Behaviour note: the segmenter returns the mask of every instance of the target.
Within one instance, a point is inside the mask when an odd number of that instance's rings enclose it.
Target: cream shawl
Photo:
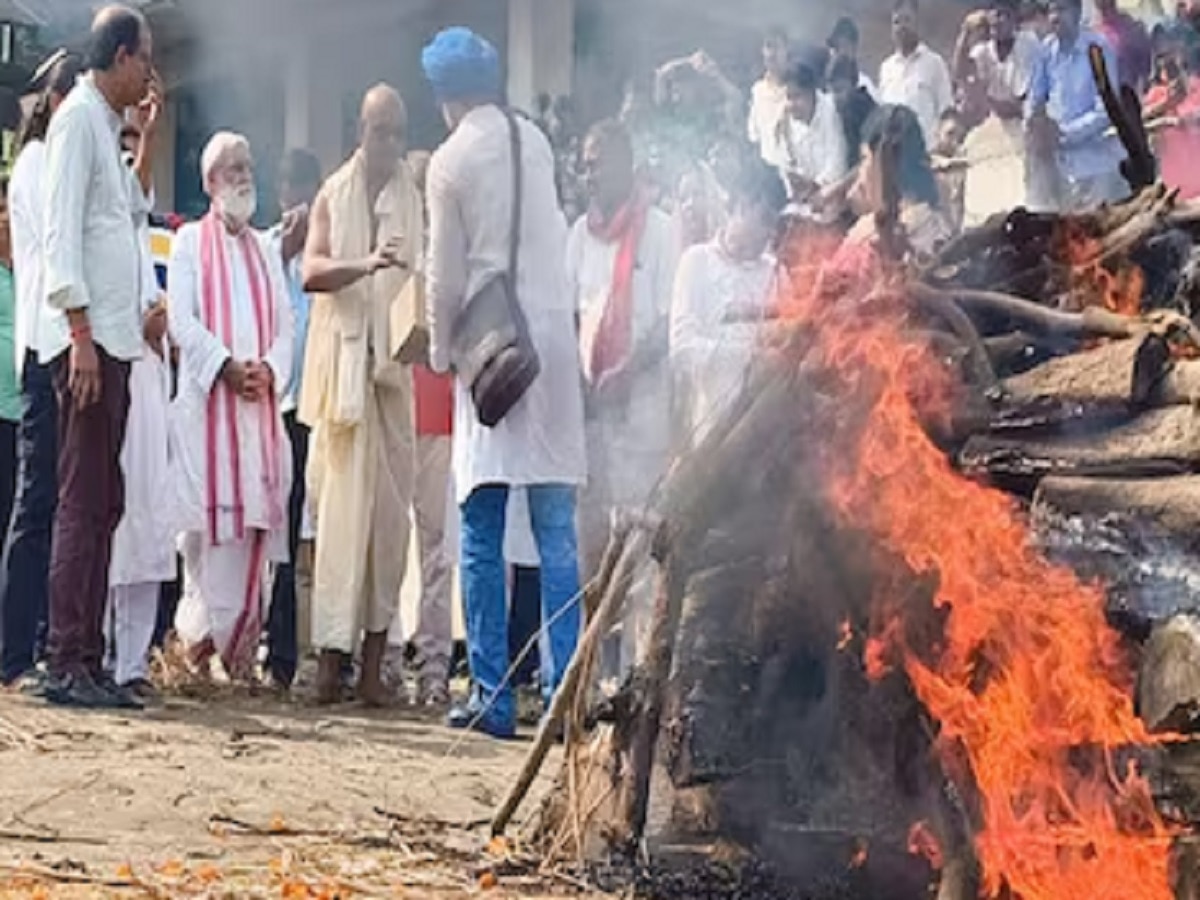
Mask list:
[[[404,268],[386,268],[333,294],[317,294],[313,297],[299,416],[305,424],[354,427],[363,421],[368,386],[372,381],[401,387],[408,383],[408,371],[390,358],[389,309],[416,270],[424,239],[424,219],[422,201],[408,162],[398,159],[395,173],[374,204],[379,229],[374,243],[364,160],[360,149],[321,188],[330,214],[330,250],[335,259],[358,259],[368,257],[375,247],[395,237],[402,240]]]

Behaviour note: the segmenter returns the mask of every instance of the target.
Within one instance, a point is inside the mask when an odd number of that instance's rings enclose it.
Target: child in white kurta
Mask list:
[[[176,569],[170,486],[168,422],[171,379],[165,336],[157,348],[146,344],[142,358],[132,362],[129,381],[130,403],[125,439],[120,459],[125,485],[124,515],[114,534],[109,580],[109,601],[105,624],[110,666],[116,684],[127,686],[145,682],[148,674],[148,657],[156,626],[161,585],[175,577]],[[144,214],[138,237],[142,258],[143,314],[162,300],[150,252],[148,224]]]
[[[185,585],[174,625],[198,665],[216,651],[232,676],[246,676],[252,668],[263,619],[262,588],[268,562],[287,559],[286,530],[291,454],[278,401],[292,367],[292,321],[281,261],[266,237],[247,227],[234,236],[212,212],[202,222],[185,226],[176,236],[169,270],[171,332],[180,349],[179,386],[172,408],[172,479],[179,509]],[[255,399],[237,394],[221,375],[227,363],[263,362],[274,376],[271,389]]]

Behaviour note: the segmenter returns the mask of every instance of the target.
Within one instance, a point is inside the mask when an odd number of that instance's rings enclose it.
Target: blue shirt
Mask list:
[[[283,411],[292,411],[297,407],[301,389],[309,315],[310,297],[303,289],[303,280],[301,272],[302,253],[298,255],[285,265],[285,272],[293,315],[294,341],[293,367],[283,399],[282,406]]]
[[[1103,47],[1110,78],[1114,85],[1119,85],[1116,57],[1107,41],[1101,35],[1084,28],[1071,47],[1064,48],[1055,34],[1046,39],[1043,53],[1035,69],[1028,100],[1028,114],[1043,106],[1048,116],[1058,124],[1061,133],[1060,160],[1063,175],[1071,179],[1088,178],[1117,171],[1123,154],[1118,138],[1105,134],[1111,124],[1093,77],[1087,51],[1091,43]]]

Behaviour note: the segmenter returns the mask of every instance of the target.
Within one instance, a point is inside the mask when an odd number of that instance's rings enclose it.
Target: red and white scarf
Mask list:
[[[607,375],[621,370],[628,362],[632,352],[633,338],[633,282],[638,252],[650,205],[636,190],[629,200],[606,222],[594,207],[588,214],[587,227],[593,237],[607,244],[618,243],[609,296],[598,327],[591,353],[591,375],[593,384],[600,384]]]
[[[222,543],[221,522],[222,494],[227,493],[234,522],[233,537],[242,541],[247,535],[240,434],[237,410],[240,397],[226,384],[219,380],[210,391],[206,412],[206,500],[210,540],[214,545]],[[201,316],[203,325],[233,352],[235,326],[230,265],[226,255],[225,224],[211,211],[201,222]],[[264,360],[275,339],[276,320],[267,265],[256,236],[247,228],[233,238],[234,246],[240,250],[247,274],[256,329],[255,356]],[[263,485],[267,497],[269,525],[274,529],[282,526],[284,519],[282,491],[283,474],[277,398],[272,390],[257,406],[265,439],[257,442],[261,448]],[[218,453],[221,443],[227,445],[231,482],[226,493],[222,491],[223,470]]]

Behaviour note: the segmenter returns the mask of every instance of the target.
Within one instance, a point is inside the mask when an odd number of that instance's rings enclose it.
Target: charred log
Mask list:
[[[1053,557],[1070,565],[1085,578],[1100,580],[1107,587],[1109,620],[1135,640],[1146,640],[1154,628],[1178,615],[1200,612],[1200,479],[1196,475],[1152,479],[1048,478],[1042,481],[1032,507],[1032,520],[1038,539]]]
[[[1190,407],[1175,406],[1151,411],[1099,433],[1066,433],[1025,438],[994,434],[978,435],[970,439],[959,456],[959,464],[965,471],[1013,477],[1039,478],[1051,475],[1086,475],[1110,477],[1154,477],[1187,474],[1200,466],[1200,415]]]

